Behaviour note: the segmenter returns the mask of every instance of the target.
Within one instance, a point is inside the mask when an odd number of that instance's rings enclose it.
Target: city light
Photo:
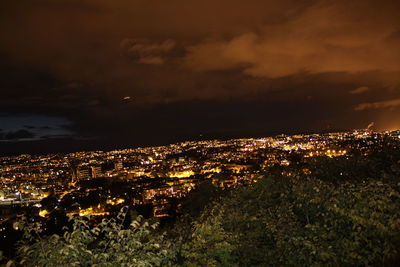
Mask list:
[[[305,135],[282,135],[257,139],[235,139],[223,141],[214,140],[204,141],[191,141],[157,147],[149,147],[108,151],[91,151],[66,154],[53,154],[40,156],[20,155],[0,158],[0,167],[2,182],[0,193],[0,205],[29,205],[36,210],[37,217],[47,218],[50,214],[50,209],[40,203],[44,198],[55,202],[56,210],[62,207],[68,216],[83,215],[105,216],[113,206],[131,205],[135,206],[149,205],[153,207],[153,216],[164,217],[175,211],[169,206],[171,199],[181,199],[185,197],[201,183],[208,182],[217,187],[224,188],[252,183],[259,180],[260,175],[273,166],[287,167],[296,166],[299,160],[304,162],[317,157],[348,157],[353,150],[365,155],[371,152],[369,147],[387,137],[400,138],[397,132],[375,132],[368,130],[356,130],[358,131]],[[282,175],[293,176],[292,171],[283,170]],[[310,175],[312,170],[304,168],[302,173]],[[81,206],[81,202],[87,202],[86,206]],[[112,184],[118,184],[117,188]]]

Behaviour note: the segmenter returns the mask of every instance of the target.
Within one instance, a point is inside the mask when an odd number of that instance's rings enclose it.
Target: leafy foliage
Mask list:
[[[215,241],[220,232],[229,238],[225,239],[224,247],[232,251],[231,259],[237,257],[239,266],[314,265],[375,265],[389,262],[399,255],[400,235],[400,195],[397,186],[384,183],[380,181],[370,180],[360,183],[343,183],[338,186],[324,181],[309,177],[284,177],[280,176],[263,181],[251,187],[240,190],[224,201],[216,204],[211,210],[211,217],[196,227],[204,239],[202,243],[207,244],[208,250],[199,254],[212,253],[214,247],[220,240]],[[192,246],[193,250],[201,252],[202,248]],[[206,229],[210,236],[200,231]],[[218,223],[212,222],[218,219]],[[218,216],[213,215],[216,211]]]
[[[235,248],[233,244],[233,235],[224,230],[222,226],[222,214],[215,210],[211,216],[204,216],[201,218],[202,222],[195,222],[193,226],[194,230],[192,235],[192,239],[186,244],[184,246],[182,254],[185,259],[184,266],[234,266],[236,262],[235,255],[232,253]]]
[[[39,225],[24,224],[25,235],[25,239],[19,248],[19,252],[21,256],[19,264],[26,266],[161,266],[170,265],[173,256],[170,243],[164,240],[164,234],[154,234],[154,229],[158,227],[158,223],[150,224],[140,216],[131,222],[128,228],[124,228],[124,224],[128,210],[124,207],[119,214],[116,219],[103,219],[102,222],[95,226],[90,226],[88,217],[72,217],[72,231],[65,231],[64,236],[54,235],[43,239],[40,234],[40,229]]]

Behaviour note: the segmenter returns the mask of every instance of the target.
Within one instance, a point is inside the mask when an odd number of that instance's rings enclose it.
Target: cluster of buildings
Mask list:
[[[114,209],[123,205],[129,205],[148,209],[150,216],[164,217],[179,210],[179,200],[183,198],[200,183],[208,182],[217,187],[225,188],[250,183],[261,178],[272,166],[286,166],[291,164],[295,156],[302,158],[319,157],[345,157],[356,151],[360,153],[368,153],[376,143],[388,138],[400,138],[399,131],[385,132],[373,132],[369,130],[306,135],[281,135],[273,137],[244,139],[199,141],[190,141],[165,146],[106,151],[79,152],[67,154],[55,154],[38,156],[24,155],[5,157],[0,158],[0,200],[1,220],[6,220],[16,212],[15,206],[34,210],[37,215],[43,217],[51,216],[53,210],[62,210],[69,215],[108,215]]]

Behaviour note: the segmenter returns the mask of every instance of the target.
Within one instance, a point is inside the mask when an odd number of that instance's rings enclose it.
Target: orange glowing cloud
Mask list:
[[[399,99],[395,99],[384,101],[369,103],[363,103],[356,106],[355,109],[357,111],[361,111],[371,109],[378,109],[389,108],[393,109],[399,106],[400,106],[400,97]]]

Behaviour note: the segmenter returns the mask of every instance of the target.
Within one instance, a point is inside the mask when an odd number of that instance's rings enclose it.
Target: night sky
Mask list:
[[[362,128],[373,122],[377,130],[400,129],[400,2],[396,0],[279,0],[75,0],[4,0],[0,9],[0,154],[21,153],[38,153],[165,144],[190,139],[262,136],[279,133],[313,132]]]

